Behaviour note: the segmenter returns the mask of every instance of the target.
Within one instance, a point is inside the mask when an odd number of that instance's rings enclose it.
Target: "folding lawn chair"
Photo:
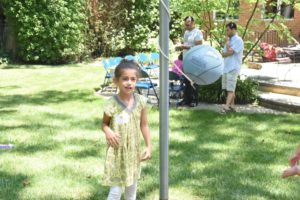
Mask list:
[[[145,70],[141,70],[141,80],[138,81],[136,85],[136,88],[139,94],[142,94],[141,90],[147,90],[147,94],[146,95],[147,97],[151,95],[156,97],[158,103],[159,99],[158,96],[156,92],[155,87],[158,85],[155,83],[153,83],[149,75]],[[154,94],[152,94],[150,93],[150,89],[152,89]]]
[[[147,55],[145,53],[141,53],[137,56],[137,60],[142,68],[142,69],[147,70],[147,67],[149,63],[149,59]]]
[[[158,68],[159,68],[159,63],[158,65],[159,61],[159,53],[158,53],[154,52],[156,53],[151,53],[149,62],[150,64],[145,68],[148,69],[152,70]]]
[[[109,84],[110,83],[113,76],[113,73],[111,71],[110,66],[111,68],[111,63],[109,59],[104,59],[103,61],[102,59],[102,64],[105,70],[105,74],[104,81],[102,85],[105,86]]]
[[[149,65],[146,66],[146,69],[149,70],[150,75],[151,74],[155,74],[155,77],[159,77],[158,76],[155,70],[158,68],[159,68],[159,53],[154,52],[150,54],[150,55]]]
[[[111,82],[112,84],[112,80],[114,73],[115,72],[113,72],[116,65],[118,61],[118,60],[114,58],[110,58],[108,59],[104,59],[102,62],[102,64],[105,70],[104,82],[103,83],[101,86],[101,92],[103,92],[105,88],[107,88],[108,87]]]
[[[182,98],[182,94],[184,90],[184,88],[183,79],[175,73],[171,71],[169,73],[169,99],[175,99],[176,101],[176,107],[178,107],[180,99]]]
[[[123,59],[122,57],[115,57],[113,62],[116,67]]]
[[[134,62],[136,58],[134,57],[136,56],[131,55],[127,55],[126,57],[125,55],[125,59],[131,61],[133,60]]]

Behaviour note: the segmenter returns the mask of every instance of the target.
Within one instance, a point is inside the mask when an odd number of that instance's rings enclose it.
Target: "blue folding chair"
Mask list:
[[[120,63],[123,59],[122,57],[116,57],[115,56],[114,61],[115,66],[119,65]]]
[[[122,59],[121,57],[111,57],[109,58],[110,68],[115,68],[119,63]]]
[[[149,75],[145,70],[141,70],[141,78],[143,78],[143,80],[139,80],[136,85],[136,88],[139,94],[143,94],[141,93],[141,89],[143,89],[147,90],[147,96],[146,94],[147,98],[149,95],[153,95],[154,94],[150,94],[150,89],[152,89],[157,100],[158,103],[159,101],[159,99],[157,94],[155,88],[157,85],[156,83],[153,83]]]
[[[126,58],[124,59],[132,61],[133,59],[133,62],[136,58],[135,57],[131,55],[128,55],[124,57]]]
[[[105,70],[105,74],[103,84],[101,86],[101,92],[103,92],[106,87],[111,83],[112,83],[112,79],[114,75],[113,69],[116,65],[116,60],[113,58],[108,58],[110,59],[106,59],[102,60],[102,64]]]
[[[147,65],[149,61],[149,60],[148,56],[144,53],[140,53],[137,57],[137,59],[139,63],[143,69],[147,69]]]
[[[121,57],[110,57],[108,62],[109,62],[110,67],[109,65],[109,67],[110,71],[114,70],[118,64],[122,61],[123,58]]]
[[[159,67],[158,62],[159,64],[159,53],[153,52],[155,53],[151,53],[150,58],[150,64],[148,66],[149,69],[155,69]]]
[[[171,71],[169,73],[169,99],[175,99],[176,101],[176,107],[178,107],[180,99],[182,98],[183,90],[184,92],[184,87],[183,78],[182,78],[175,73]]]
[[[150,56],[149,65],[146,67],[147,71],[148,69],[150,74],[154,74],[156,78],[157,76],[158,78],[158,74],[156,73],[156,69],[159,68],[159,53],[153,52],[155,53],[151,53]]]
[[[106,72],[104,79],[103,85],[107,85],[110,81],[112,79],[113,75],[110,71],[110,69],[109,69],[112,65],[109,59],[104,59],[103,61],[102,59],[102,64],[105,70],[105,74]]]

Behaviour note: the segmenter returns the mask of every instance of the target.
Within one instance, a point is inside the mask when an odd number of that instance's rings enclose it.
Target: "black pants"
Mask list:
[[[195,103],[197,106],[198,102],[198,87],[200,87],[196,84],[194,84],[195,90],[188,79],[184,78],[184,80],[183,81],[185,85],[184,92],[183,100],[184,104],[190,105],[191,103]]]

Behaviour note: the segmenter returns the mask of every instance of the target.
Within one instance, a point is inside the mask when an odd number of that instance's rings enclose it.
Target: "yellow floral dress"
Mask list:
[[[114,148],[108,145],[105,164],[104,168],[103,185],[110,186],[129,186],[131,185],[140,178],[140,160],[141,156],[140,147],[141,134],[140,125],[141,113],[142,109],[146,107],[147,102],[147,98],[143,96],[138,94],[134,94],[134,102],[132,108],[128,109],[125,104],[121,101],[117,95],[110,98],[104,105],[104,112],[111,118],[110,123],[110,127],[112,130],[120,135],[119,144],[118,148]]]

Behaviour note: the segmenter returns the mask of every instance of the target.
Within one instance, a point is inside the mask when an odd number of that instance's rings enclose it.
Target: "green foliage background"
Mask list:
[[[2,0],[5,12],[5,14],[14,27],[14,34],[16,34],[18,58],[23,61],[33,63],[40,63],[55,64],[80,61],[87,56],[114,56],[122,52],[149,51],[158,51],[159,15],[159,0],[144,1],[140,0],[117,1],[105,0],[26,0],[16,0],[12,1],[8,0]],[[231,16],[237,16],[241,11],[238,7],[237,0],[222,0],[218,1],[208,0],[170,0],[170,13],[171,17],[170,26],[170,38],[173,40],[178,38],[182,38],[183,31],[183,18],[188,15],[194,16],[198,27],[207,31],[206,35],[211,44],[218,49],[222,49],[225,32],[224,26],[229,21]],[[279,31],[281,37],[291,38],[290,33],[284,24],[281,15],[276,16],[276,23],[271,23],[271,28]],[[253,47],[257,45],[255,41],[244,38],[246,51],[250,52]],[[240,26],[239,31],[241,36],[245,32],[247,36],[254,35],[253,31]],[[214,20],[212,16],[213,11],[218,11],[225,20]],[[248,10],[242,12],[251,12],[255,4],[256,0],[245,0],[253,6]],[[261,14],[263,11],[261,5],[255,12]],[[259,20],[252,19],[250,24],[260,23]],[[292,0],[282,0],[288,4]],[[296,8],[299,9],[300,3],[296,3]],[[265,1],[259,1],[263,5]]]
[[[25,1],[21,0],[13,0],[15,1],[4,0],[5,13],[14,26],[17,42],[18,55],[21,60],[28,62],[49,63],[53,64],[64,63],[72,61],[79,61],[85,51],[85,33],[86,27],[85,0],[29,0]]]
[[[257,98],[258,82],[250,78],[242,79],[239,77],[237,82],[236,89],[236,100],[235,98],[236,103],[241,104],[253,103]],[[214,103],[224,103],[226,99],[226,93],[222,88],[221,84],[221,79],[220,79],[213,84],[201,86],[199,88],[199,100],[203,102]]]

